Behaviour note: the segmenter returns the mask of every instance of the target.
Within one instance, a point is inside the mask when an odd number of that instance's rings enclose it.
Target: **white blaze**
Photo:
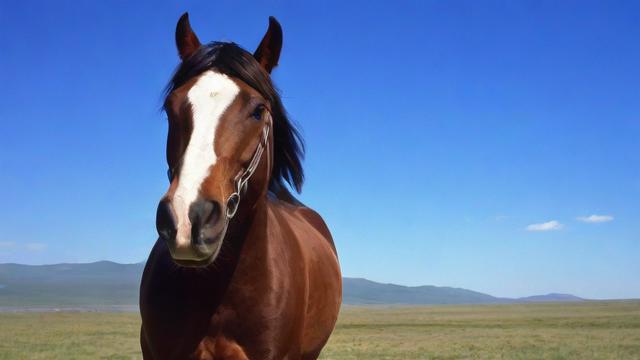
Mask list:
[[[203,72],[187,94],[187,99],[191,106],[192,112],[192,132],[186,149],[183,158],[179,176],[179,183],[172,200],[173,206],[177,219],[177,236],[176,240],[178,246],[185,246],[190,243],[191,233],[191,225],[188,214],[190,205],[196,200],[201,185],[208,176],[210,169],[216,162],[216,155],[214,151],[214,139],[217,126],[222,115],[241,90],[228,76],[212,71]]]

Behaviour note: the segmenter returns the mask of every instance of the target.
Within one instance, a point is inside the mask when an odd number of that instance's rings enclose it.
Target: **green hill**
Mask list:
[[[138,287],[144,264],[122,264],[106,261],[84,264],[60,264],[35,266],[15,264],[0,264],[0,307],[49,307],[56,306],[73,307],[96,306],[125,305],[134,305],[138,303]]]
[[[106,261],[94,262],[96,263],[41,265],[0,264],[0,310],[34,308],[55,308],[59,307],[85,309],[90,308],[105,309],[135,308],[138,302],[138,289],[144,263],[122,264]],[[388,304],[423,305],[432,304],[490,304],[524,302],[565,301],[579,301],[583,299],[570,295],[558,294],[541,295],[518,299],[499,298],[466,289],[447,287],[425,286],[411,287],[392,284],[383,284],[360,278],[343,278],[343,303],[355,305]]]
[[[343,293],[344,302],[348,304],[405,304],[409,305],[428,304],[491,304],[513,302],[513,300],[497,298],[486,294],[465,289],[448,287],[424,286],[411,287],[392,284],[383,284],[360,278],[344,278],[343,281],[344,295]]]

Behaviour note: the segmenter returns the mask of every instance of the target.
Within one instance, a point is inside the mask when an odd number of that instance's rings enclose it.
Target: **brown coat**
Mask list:
[[[315,359],[328,338],[334,326],[341,301],[341,277],[334,246],[329,231],[320,216],[309,208],[295,206],[278,200],[265,198],[256,208],[251,227],[241,245],[236,242],[225,248],[216,262],[205,269],[180,268],[174,265],[163,241],[157,242],[147,262],[141,287],[141,307],[143,322],[142,345],[145,358],[162,359]]]

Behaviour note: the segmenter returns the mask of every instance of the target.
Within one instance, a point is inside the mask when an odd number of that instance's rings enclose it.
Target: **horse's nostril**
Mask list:
[[[192,203],[189,209],[189,219],[191,223],[192,241],[198,244],[204,238],[209,237],[207,233],[216,228],[220,219],[221,212],[221,208],[218,202],[199,199]]]
[[[189,218],[192,225],[197,224],[202,226],[211,225],[215,224],[219,219],[220,211],[220,207],[217,202],[199,199],[195,201],[190,205],[189,210]]]
[[[169,202],[164,200],[159,203],[157,210],[156,219],[156,225],[157,231],[160,237],[167,241],[171,241],[175,240],[177,230],[177,226],[175,218],[171,206]]]

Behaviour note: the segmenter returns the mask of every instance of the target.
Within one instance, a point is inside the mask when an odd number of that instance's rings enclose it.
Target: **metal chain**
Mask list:
[[[229,197],[227,201],[226,212],[227,219],[231,219],[237,212],[241,199],[241,195],[246,189],[249,180],[257,168],[265,148],[267,146],[270,127],[269,121],[263,128],[263,135],[247,168],[243,171],[239,172],[235,179],[235,191]]]

